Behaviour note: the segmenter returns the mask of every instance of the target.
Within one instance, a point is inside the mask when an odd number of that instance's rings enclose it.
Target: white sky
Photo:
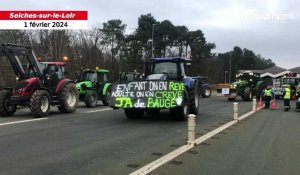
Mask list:
[[[115,0],[0,0],[1,5],[0,10],[89,10],[89,25],[92,26],[98,25],[111,19],[120,19],[127,25],[128,33],[137,27],[137,20],[140,15],[150,13],[159,21],[165,20],[169,20],[175,25],[185,25],[191,30],[195,30],[199,29],[203,31],[208,42],[214,42],[217,48],[212,52],[225,52],[231,50],[235,46],[250,49],[266,58],[270,58],[279,66],[285,68],[292,68],[300,65],[300,31],[300,3],[295,0],[286,0],[284,1],[276,0],[208,0]]]

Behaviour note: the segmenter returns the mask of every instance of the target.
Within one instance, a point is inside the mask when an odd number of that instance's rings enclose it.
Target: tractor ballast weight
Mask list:
[[[82,80],[77,83],[76,86],[79,92],[79,99],[85,103],[87,107],[91,108],[96,106],[98,102],[98,100],[101,100],[105,106],[108,106],[110,102],[110,93],[111,83],[108,82],[108,75],[109,71],[105,69],[99,69],[93,70],[87,69],[83,71],[82,76]]]
[[[148,62],[146,63],[145,70],[145,79],[136,80],[127,82],[121,82],[113,84],[111,95],[111,107],[116,108],[124,108],[125,114],[129,119],[137,118],[141,118],[145,112],[152,114],[157,114],[162,109],[169,109],[172,117],[176,120],[185,120],[189,114],[198,114],[199,98],[198,81],[185,75],[185,68],[190,62],[190,60],[183,58],[153,58]]]
[[[48,115],[51,106],[57,105],[59,111],[66,113],[70,113],[75,111],[78,104],[78,93],[74,81],[64,78],[64,69],[65,63],[61,62],[38,62],[32,49],[29,47],[11,44],[0,44],[0,58],[8,58],[17,77],[17,83],[15,87],[11,88],[5,88],[0,91],[0,116],[10,116],[14,114],[18,106],[28,106],[34,117],[43,117]],[[25,67],[22,63],[22,60],[26,62]]]

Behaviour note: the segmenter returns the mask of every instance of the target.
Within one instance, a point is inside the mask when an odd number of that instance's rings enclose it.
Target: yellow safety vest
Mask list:
[[[289,88],[285,88],[285,92],[284,99],[290,99],[291,95],[291,90]]]
[[[272,96],[272,90],[270,89],[266,89],[264,92],[264,96],[270,96],[268,97]]]

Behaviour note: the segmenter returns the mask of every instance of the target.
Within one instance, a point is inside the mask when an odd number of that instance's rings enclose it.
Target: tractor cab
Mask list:
[[[149,74],[147,78],[147,79],[152,80],[182,80],[186,75],[186,71],[185,73],[186,67],[186,66],[190,65],[190,59],[183,58],[177,57],[179,58],[154,58],[150,59],[150,65]],[[146,75],[148,74],[147,72]]]
[[[79,92],[79,98],[82,102],[83,100],[87,106],[88,107],[94,107],[97,105],[98,99],[102,100],[102,101],[104,105],[108,105],[109,103],[108,97],[110,96],[110,89],[111,83],[109,83],[108,76],[109,71],[105,69],[99,69],[93,70],[87,69],[82,72],[81,80],[80,78],[77,82],[76,86]]]

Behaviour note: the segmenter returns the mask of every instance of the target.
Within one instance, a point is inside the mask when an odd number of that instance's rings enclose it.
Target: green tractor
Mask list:
[[[231,84],[229,88],[216,89],[219,94],[221,94],[226,96],[230,102],[235,100],[237,96],[241,96],[241,97],[244,101],[248,101],[254,98],[252,97],[255,96],[259,97],[261,94],[263,90],[267,85],[266,81],[261,81],[259,73],[255,73],[251,71],[248,71],[241,73],[236,76],[237,80],[237,81]]]
[[[110,102],[111,85],[112,84],[108,82],[108,75],[109,71],[104,69],[100,69],[92,70],[88,69],[84,70],[80,77],[81,77],[79,82],[77,82],[76,86],[79,92],[79,99],[85,103],[87,107],[91,108],[96,106],[98,102],[98,100],[101,100],[105,106],[109,106]]]

